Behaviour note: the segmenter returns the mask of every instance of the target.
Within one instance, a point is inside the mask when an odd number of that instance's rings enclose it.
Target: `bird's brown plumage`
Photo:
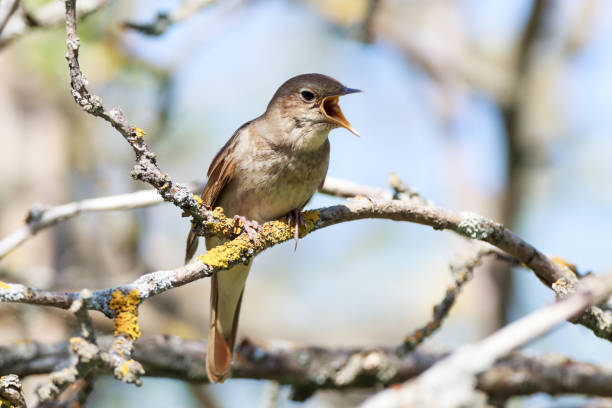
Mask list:
[[[329,158],[329,143],[327,136],[331,129],[343,125],[325,113],[323,103],[327,97],[342,95],[356,91],[346,88],[335,79],[319,74],[308,74],[295,77],[287,81],[277,90],[263,115],[241,126],[215,156],[208,170],[208,180],[201,197],[205,206],[210,209],[220,205],[228,217],[239,215],[258,222],[263,222],[278,218],[296,210],[301,210],[324,180],[327,170]],[[206,367],[209,379],[214,382],[223,382],[229,375],[245,281],[251,265],[236,264],[229,270],[213,274],[211,281],[211,307],[209,339]],[[192,228],[187,239],[185,263],[189,261],[196,251],[198,239]],[[225,240],[210,236],[206,241],[208,249],[220,244]],[[313,94],[313,99],[305,98],[304,89]]]

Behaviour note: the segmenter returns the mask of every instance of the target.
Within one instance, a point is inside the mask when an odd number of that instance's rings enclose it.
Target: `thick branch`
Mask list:
[[[531,268],[543,279],[552,283],[564,276],[562,272],[544,255],[499,224],[471,213],[456,213],[432,206],[423,206],[406,201],[365,199],[351,200],[342,205],[333,206],[305,213],[308,223],[307,227],[302,231],[302,236],[313,231],[344,222],[362,219],[373,218],[412,222],[430,226],[436,229],[448,229],[469,237],[486,241],[512,255]],[[210,276],[213,272],[223,270],[254,256],[272,246],[294,238],[290,226],[282,221],[270,221],[262,227],[256,243],[252,243],[244,233],[233,240],[210,251],[199,260],[187,266],[168,271],[159,271],[144,275],[130,285],[94,292],[89,308],[106,312],[102,305],[111,292],[117,289],[129,290],[138,289],[142,299],[203,277]],[[68,293],[46,292],[11,283],[8,288],[0,289],[0,300],[7,301],[39,304],[67,308],[74,299],[79,298],[77,293]]]
[[[446,356],[446,353],[418,350],[399,358],[393,348],[352,349],[308,347],[301,348],[290,346],[264,348],[245,341],[238,348],[233,370],[233,378],[267,379],[302,388],[329,389],[347,389],[380,386],[407,380],[416,376]],[[612,368],[573,361],[563,357],[550,356],[541,358],[513,354],[497,363],[478,377],[478,388],[493,396],[526,395],[538,392],[553,394],[582,394],[596,396],[612,396]],[[194,382],[207,381],[204,367],[206,342],[190,341],[171,336],[156,336],[136,341],[133,357],[142,363],[147,376],[168,377]],[[0,372],[9,372],[24,376],[52,371],[66,362],[69,357],[69,346],[67,342],[51,345],[24,342],[0,348]],[[108,347],[113,338],[100,338],[99,343],[102,348]]]

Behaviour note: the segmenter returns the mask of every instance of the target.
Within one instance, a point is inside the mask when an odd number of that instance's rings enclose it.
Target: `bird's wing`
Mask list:
[[[240,134],[250,122],[247,122],[237,130],[215,156],[207,172],[208,180],[206,185],[201,195],[204,207],[212,209],[217,202],[225,186],[231,181],[234,176],[235,166],[234,155],[233,153],[238,143]],[[188,263],[195,253],[198,246],[198,237],[195,233],[193,224],[186,240],[185,263]]]
[[[203,203],[207,208],[212,209],[216,203],[223,189],[232,179],[234,175],[235,166],[234,155],[233,153],[236,148],[240,134],[250,122],[247,122],[237,130],[234,134],[219,151],[214,158],[207,172],[208,180],[203,192],[201,196]]]

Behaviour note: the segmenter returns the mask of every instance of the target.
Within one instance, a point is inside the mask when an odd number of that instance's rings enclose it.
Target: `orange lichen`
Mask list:
[[[2,281],[0,281],[0,289],[11,289],[10,285],[7,284]]]
[[[574,273],[577,273],[577,266],[567,261],[560,257],[555,256],[551,258],[551,261],[556,265],[565,270],[568,270]]]
[[[116,312],[116,316],[114,319],[115,336],[123,333],[129,336],[134,340],[141,336],[141,332],[138,323],[138,307],[140,303],[140,296],[138,290],[135,289],[124,295],[120,290],[115,290],[112,294],[112,298],[109,304],[110,309]]]
[[[200,208],[203,204],[203,201],[199,195],[195,195],[195,193],[193,196],[196,201],[198,202],[198,206],[200,206]]]

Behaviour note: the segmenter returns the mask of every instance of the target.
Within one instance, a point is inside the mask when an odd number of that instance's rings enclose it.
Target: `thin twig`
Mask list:
[[[10,19],[17,10],[20,4],[19,0],[9,0],[5,2],[0,1],[0,35],[1,35],[6,25]]]
[[[169,27],[192,16],[202,9],[216,3],[218,0],[184,0],[180,6],[171,12],[161,12],[157,13],[155,20],[148,23],[137,23],[129,21],[123,23],[124,28],[131,29],[150,36],[159,36],[165,33]]]
[[[36,205],[31,208],[25,218],[25,225],[20,228],[0,241],[0,260],[13,250],[35,235],[41,230],[55,225],[83,213],[108,211],[125,210],[145,207],[161,203],[163,200],[156,190],[142,190],[136,192],[84,200],[73,202],[59,206],[47,207]],[[201,184],[191,190],[194,191],[201,189]]]

